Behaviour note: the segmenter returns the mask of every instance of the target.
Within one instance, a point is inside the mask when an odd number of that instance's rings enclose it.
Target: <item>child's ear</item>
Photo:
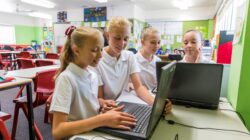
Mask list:
[[[76,46],[72,46],[72,52],[77,56],[79,56],[80,52],[79,54],[79,48]]]
[[[145,40],[141,39],[141,44],[144,45],[144,41]]]

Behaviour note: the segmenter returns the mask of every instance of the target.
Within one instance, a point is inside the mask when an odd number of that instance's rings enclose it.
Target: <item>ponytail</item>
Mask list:
[[[67,35],[67,39],[65,43],[61,53],[60,56],[60,63],[61,61],[60,67],[57,72],[54,78],[56,79],[59,75],[60,73],[64,71],[71,61],[72,62],[74,59],[74,55],[71,48],[71,35],[76,28],[75,26],[70,26],[65,32],[66,37]]]

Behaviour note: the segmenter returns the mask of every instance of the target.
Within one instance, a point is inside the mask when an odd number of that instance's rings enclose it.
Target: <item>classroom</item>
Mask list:
[[[250,140],[250,96],[249,92],[250,74],[250,67],[249,63],[250,55],[250,8],[250,0],[83,0],[0,0],[0,7],[0,140],[24,140],[28,139],[49,140],[58,139],[81,140],[120,140],[124,139],[139,140],[211,140]]]

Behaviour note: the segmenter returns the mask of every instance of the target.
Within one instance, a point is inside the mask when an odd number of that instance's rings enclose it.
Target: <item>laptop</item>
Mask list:
[[[145,104],[140,104],[125,102],[119,102],[119,105],[125,105],[124,110],[124,112],[127,112],[135,116],[137,120],[137,124],[135,128],[134,128],[130,131],[126,131],[118,129],[111,128],[105,127],[101,127],[94,130],[102,132],[109,134],[119,137],[127,139],[140,140],[149,139],[152,135],[159,121],[162,117],[163,112],[164,110],[165,104],[167,97],[169,93],[170,86],[174,75],[176,64],[177,63],[173,62],[163,67],[162,68],[162,74],[161,79],[159,85],[158,92],[155,97],[155,100],[153,106],[143,105]]]
[[[175,73],[168,98],[172,101],[173,104],[179,104],[183,105],[196,107],[210,109],[217,109],[218,107],[220,94],[221,92],[222,78],[223,70],[223,66],[222,64],[188,63],[177,63],[176,65],[176,69]],[[170,62],[160,62],[156,64],[157,71],[156,69],[157,77],[158,79],[161,74],[161,69],[160,68],[164,65],[168,64]]]

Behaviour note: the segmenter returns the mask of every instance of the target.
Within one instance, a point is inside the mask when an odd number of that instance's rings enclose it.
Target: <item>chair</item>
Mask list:
[[[36,60],[35,63],[37,67],[50,65],[54,65],[54,62],[53,61],[45,60]]]
[[[47,100],[45,104],[45,112],[44,119],[44,123],[48,123],[48,118],[49,118],[52,125],[53,120],[53,114],[49,113],[50,106],[52,101],[53,94],[51,95],[50,96]]]
[[[17,63],[20,70],[21,69],[31,68],[35,67],[35,65],[31,59],[22,58],[18,58],[20,59],[17,59]]]
[[[11,140],[10,134],[9,134],[4,122],[5,121],[11,118],[11,115],[10,114],[6,114],[6,113],[0,111],[0,133],[2,134],[2,138],[5,140]]]
[[[34,82],[35,94],[35,99],[32,104],[33,108],[37,107],[41,105],[45,104],[46,101],[50,96],[53,93],[55,84],[53,78],[57,70],[58,69],[50,69],[52,70],[47,70],[39,72],[37,72]],[[17,96],[13,101],[15,103],[15,107],[13,125],[11,138],[14,139],[15,137],[17,125],[18,117],[20,108],[22,109],[26,117],[28,118],[28,110],[26,97],[24,96],[21,97],[20,91]],[[41,134],[35,122],[34,125],[35,133],[37,137],[37,139],[43,139]]]
[[[11,71],[12,69],[11,61],[4,61],[1,54],[0,55],[0,69],[3,69],[8,70],[10,68]]]
[[[60,54],[62,50],[63,46],[58,46],[57,49],[57,53]]]
[[[17,58],[26,58],[31,59],[32,58],[30,52],[26,51],[22,51],[24,52],[21,52],[15,56],[17,56]]]
[[[14,51],[14,48],[8,45],[6,45],[3,47],[3,51],[4,50]]]
[[[59,55],[55,53],[47,53],[46,56],[47,59],[59,59]]]

